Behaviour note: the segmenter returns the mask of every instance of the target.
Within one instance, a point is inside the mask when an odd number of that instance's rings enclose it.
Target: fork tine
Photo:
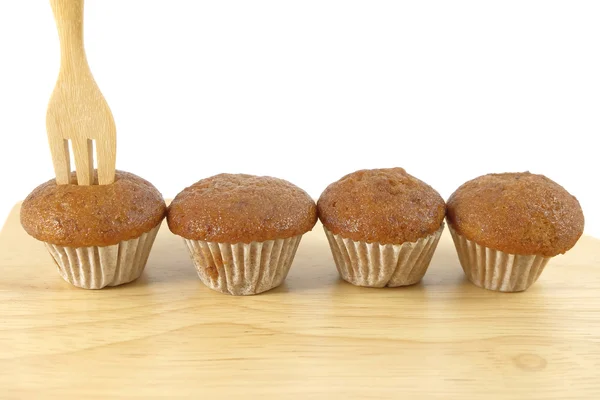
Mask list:
[[[102,138],[96,141],[98,180],[100,185],[110,184],[114,182],[116,157],[116,142],[114,138],[111,140],[107,138]]]
[[[52,159],[56,177],[56,181],[58,185],[66,184],[70,183],[71,168],[70,163],[69,149],[68,140],[64,139],[59,141],[50,140],[50,147]]]
[[[56,146],[52,150],[58,183],[70,183],[69,151],[63,147],[63,139],[70,139],[72,143],[71,152],[74,156],[78,185],[108,184],[114,182],[116,141],[115,123],[110,109],[92,76],[85,54],[83,43],[83,10],[84,0],[50,0],[58,31],[61,47],[61,66],[57,82],[48,106],[47,117],[47,131],[51,146]],[[94,148],[93,139],[97,140],[98,167],[100,176],[97,180],[94,173]]]
[[[93,145],[92,140],[77,138],[73,140],[73,147],[78,185],[93,185]]]

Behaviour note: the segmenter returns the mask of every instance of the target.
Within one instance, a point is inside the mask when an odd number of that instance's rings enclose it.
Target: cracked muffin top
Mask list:
[[[425,183],[409,174],[402,168],[360,170],[347,175],[327,187],[318,200],[319,217],[326,228],[333,233],[357,241],[373,242],[389,244],[400,244],[406,242],[414,242],[436,232],[442,225],[446,211],[444,201],[437,191]]]
[[[289,182],[278,178],[240,174],[220,174],[199,181],[178,194],[170,205],[167,216],[168,225],[172,232],[187,239],[226,243],[246,243],[288,238],[305,233],[313,228],[317,219],[316,205],[310,196],[303,190]]]

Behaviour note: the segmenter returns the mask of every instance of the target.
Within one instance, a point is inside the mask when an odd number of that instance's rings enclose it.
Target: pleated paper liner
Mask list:
[[[504,292],[514,292],[523,291],[530,287],[539,277],[551,257],[547,257],[532,255],[519,255],[511,254],[485,247],[467,239],[455,231],[449,226],[457,251],[460,263],[467,277],[473,284],[486,289]]]
[[[232,244],[191,240],[185,239],[186,243],[200,279],[204,284],[213,290],[232,295],[252,295],[267,291],[281,285],[288,273],[300,242],[302,235],[289,238],[257,242]]]
[[[444,228],[443,223],[439,230],[432,234],[415,242],[406,242],[402,244],[385,244],[356,241],[334,234],[324,227],[338,272],[343,279],[357,286],[376,287],[395,287],[416,284],[422,279],[426,272],[434,253]]]
[[[57,264],[58,270],[63,279],[75,286],[86,289],[99,289],[109,286],[116,286],[130,282],[138,278],[143,272],[153,244],[161,224],[159,223],[155,228],[137,238],[121,242],[115,245],[99,247],[95,246],[74,248],[61,246],[45,243],[50,253]]]

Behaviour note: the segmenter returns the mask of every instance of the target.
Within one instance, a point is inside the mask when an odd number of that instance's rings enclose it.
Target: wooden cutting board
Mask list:
[[[72,287],[61,279],[43,245],[26,235],[20,226],[17,205],[0,234],[0,398],[108,398],[112,396],[139,398],[313,398],[339,399],[428,398],[600,399],[600,240],[584,237],[570,253],[553,259],[539,280],[527,293],[505,294],[478,289],[465,280],[449,235],[445,232],[424,282],[413,287],[389,289],[357,288],[339,280],[324,234],[320,225],[304,237],[285,285],[272,291],[254,297],[233,297],[210,291],[200,283],[181,239],[171,234],[164,223],[143,276],[133,284],[93,292]]]

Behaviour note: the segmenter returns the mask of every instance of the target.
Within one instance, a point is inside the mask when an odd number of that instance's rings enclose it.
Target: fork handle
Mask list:
[[[83,22],[84,0],[50,0],[56,23],[60,41],[61,55],[61,67],[68,67],[71,62],[79,63],[83,62],[87,64],[83,42]]]

